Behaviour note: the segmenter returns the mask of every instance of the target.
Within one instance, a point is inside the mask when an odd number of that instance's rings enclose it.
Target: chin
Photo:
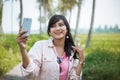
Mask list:
[[[55,37],[55,39],[60,39],[58,40],[62,39],[65,39],[65,37]]]

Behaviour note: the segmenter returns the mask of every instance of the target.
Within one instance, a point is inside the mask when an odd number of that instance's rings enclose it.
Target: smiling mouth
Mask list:
[[[58,35],[62,33],[63,32],[57,32],[54,34]]]

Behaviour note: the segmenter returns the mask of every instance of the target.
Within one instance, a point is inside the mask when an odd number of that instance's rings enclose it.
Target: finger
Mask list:
[[[21,36],[28,32],[29,31],[23,31],[19,33],[19,36]]]
[[[76,46],[74,49],[74,51],[78,51],[76,52],[81,53],[84,49],[80,47]]]
[[[25,39],[27,42],[28,38],[27,36],[21,36],[23,37],[18,36],[17,38],[17,42],[21,41]]]
[[[76,46],[74,46],[73,51],[76,52],[77,50]]]
[[[23,39],[28,39],[28,36],[22,36]]]
[[[27,38],[25,39],[19,39],[18,43],[26,43],[28,39]]]
[[[22,42],[26,43],[28,39],[23,39]]]
[[[27,42],[28,38],[29,37],[20,37],[19,40],[21,40],[25,41],[26,40]]]

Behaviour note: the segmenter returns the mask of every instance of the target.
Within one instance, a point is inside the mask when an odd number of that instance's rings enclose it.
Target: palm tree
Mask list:
[[[42,24],[41,26],[41,20],[40,20],[42,15],[40,14],[42,14],[41,11],[41,4],[39,7],[40,15],[39,19],[40,23],[40,29],[39,30],[41,35],[41,30],[42,32],[41,28]]]
[[[78,0],[78,8],[77,19],[76,28],[75,29],[74,40],[76,40],[77,32],[79,24],[80,19],[79,21],[80,17],[80,12],[81,8],[82,0]]]
[[[0,0],[0,34],[3,34],[4,33],[2,27],[1,22],[2,24],[2,9],[3,5],[2,2],[3,4],[2,0]]]
[[[44,10],[45,15],[44,13],[46,19],[48,17],[49,16],[45,14],[47,14],[52,15],[53,13],[52,5],[53,1],[54,0],[37,0],[37,1],[39,4],[40,16],[39,18],[40,22],[40,35],[41,33],[42,29],[41,31],[42,27],[41,29],[42,26],[41,25],[42,20],[41,22],[42,16],[42,6]],[[47,16],[47,17],[46,17],[46,16]]]
[[[59,0],[58,7],[58,11],[59,9],[61,13],[65,15],[68,10],[70,11],[70,16],[69,21],[70,23],[72,9],[74,7],[78,4],[77,1],[78,0]]]
[[[41,5],[44,9],[44,11],[48,11],[51,15],[53,12],[52,6],[53,0],[37,0],[38,3],[39,1],[40,7]]]
[[[20,21],[19,22],[19,26],[23,25],[22,24],[23,11],[23,7],[22,0],[18,0],[20,1],[20,13],[19,17]]]
[[[95,0],[93,0],[92,12],[91,19],[90,30],[89,28],[88,38],[86,44],[85,48],[86,46],[86,48],[89,47],[92,35],[92,32],[94,20],[95,8]]]

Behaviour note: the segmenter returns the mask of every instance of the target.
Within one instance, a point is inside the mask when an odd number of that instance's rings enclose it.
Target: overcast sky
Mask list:
[[[100,25],[102,26],[106,25],[111,26],[109,25],[115,26],[113,25],[118,24],[120,28],[120,16],[119,18],[120,12],[120,0],[96,0],[95,18],[94,27],[95,28],[99,26]],[[12,6],[11,3],[12,2],[8,1],[4,3],[3,10],[3,17],[2,21],[3,19],[2,25],[5,33],[8,33],[12,31],[17,32],[19,27],[18,24],[18,19],[17,19],[19,12],[19,2],[16,2],[14,1]],[[38,30],[39,28],[39,21],[38,23],[39,12],[38,7],[36,3],[36,0],[23,0],[23,6],[24,10],[23,13],[24,11],[23,17],[28,17],[32,18],[32,24],[31,29],[34,30]],[[81,9],[80,20],[79,29],[89,29],[91,13],[92,5],[92,1],[94,0],[84,0],[84,3],[83,1]],[[72,19],[70,25],[73,28],[75,28],[76,24],[77,8],[74,8],[72,11]],[[13,22],[10,21],[12,21],[11,16],[13,16],[13,20]],[[67,19],[69,19],[69,15],[68,13]],[[12,14],[11,10],[14,10],[13,11],[13,15]],[[11,7],[12,7],[14,8],[12,9]],[[12,25],[12,29],[11,27]]]

